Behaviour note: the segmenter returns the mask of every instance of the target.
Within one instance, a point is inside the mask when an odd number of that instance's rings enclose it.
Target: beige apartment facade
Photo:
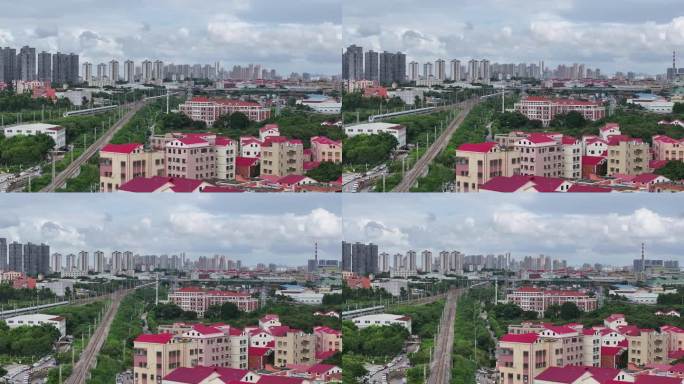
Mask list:
[[[119,187],[134,178],[139,177],[165,176],[165,161],[163,152],[149,151],[145,151],[143,144],[108,144],[99,151],[100,192],[113,192],[118,191]]]
[[[299,140],[295,140],[280,136],[281,137],[267,137],[262,145],[261,152],[261,176],[270,176],[281,177],[289,175],[300,175],[304,174],[303,165],[304,160],[303,149],[303,143]]]

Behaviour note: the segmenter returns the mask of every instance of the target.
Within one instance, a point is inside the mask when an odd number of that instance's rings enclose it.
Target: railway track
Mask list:
[[[434,160],[447,146],[450,140],[453,135],[463,122],[465,118],[479,101],[479,99],[469,99],[459,105],[462,109],[456,117],[416,163],[405,175],[401,182],[391,191],[396,192],[409,192],[411,187],[415,185],[418,179],[422,175],[426,174],[429,166]]]
[[[453,289],[448,293],[442,316],[440,320],[439,334],[437,336],[434,351],[430,365],[430,372],[426,382],[428,384],[447,384],[451,381],[452,359],[452,355],[454,340],[454,330],[456,310],[456,306],[462,290]]]
[[[110,142],[115,133],[121,129],[125,124],[129,122],[134,115],[142,108],[145,103],[144,101],[134,103],[130,110],[124,114],[121,118],[90,146],[76,159],[67,166],[64,170],[57,174],[52,182],[43,188],[40,192],[54,192],[62,186],[80,170],[80,167],[93,157],[103,146]]]

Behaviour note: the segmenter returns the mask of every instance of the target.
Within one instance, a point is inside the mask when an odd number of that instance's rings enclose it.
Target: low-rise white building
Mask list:
[[[399,297],[401,294],[401,288],[404,288],[405,291],[408,292],[408,280],[398,279],[393,279],[389,280],[384,280],[374,281],[370,283],[373,288],[379,288],[383,289],[395,297]]]
[[[400,325],[406,328],[410,333],[412,332],[411,325],[411,318],[407,316],[402,315],[388,314],[373,314],[359,317],[352,319],[357,328],[361,329],[372,326],[390,326],[396,324]]]
[[[27,315],[21,315],[5,319],[6,324],[11,328],[16,328],[22,326],[39,326],[45,324],[51,325],[57,328],[60,332],[61,336],[66,336],[66,321],[64,317],[54,315],[42,314],[29,314]]]
[[[55,148],[62,148],[66,147],[66,133],[64,128],[58,125],[39,123],[34,123],[30,124],[25,124],[12,126],[4,128],[4,136],[8,138],[19,135],[23,135],[28,136],[28,135],[45,134],[52,138],[55,143]]]
[[[298,104],[306,106],[314,110],[315,112],[323,114],[340,114],[341,112],[342,103],[332,98],[322,96],[318,97],[311,97],[307,99],[298,100],[297,103]]]
[[[36,283],[36,288],[40,289],[44,288],[48,289],[56,295],[56,296],[63,297],[65,296],[66,290],[68,287],[73,293],[74,289],[73,290],[74,280],[56,280],[54,281],[45,281]]]
[[[345,127],[345,132],[347,136],[351,137],[363,134],[372,135],[383,133],[387,133],[390,134],[396,138],[400,147],[406,146],[406,127],[396,124],[380,122],[376,122],[372,123],[369,123],[353,125]]]

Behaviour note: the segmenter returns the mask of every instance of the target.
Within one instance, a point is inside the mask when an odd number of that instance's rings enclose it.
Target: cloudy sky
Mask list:
[[[684,63],[684,11],[681,0],[458,0],[345,0],[343,8],[344,20],[343,38],[346,45],[356,43],[368,48],[407,52],[409,60],[433,61],[437,58],[451,59],[487,58],[494,62],[537,62],[544,60],[547,66],[577,62],[601,68],[604,73],[629,70],[654,74],[664,73],[666,68],[671,66],[673,48],[681,52],[678,57]]]
[[[81,62],[107,62],[113,58],[124,60],[130,58],[139,62],[145,59],[160,59],[166,62],[211,64],[220,60],[225,67],[237,64],[260,63],[281,73],[306,72],[325,74],[341,73],[339,56],[341,47],[341,0],[292,0],[284,1],[262,0],[133,0],[102,1],[82,0],[32,0],[28,1],[14,1],[2,7],[0,14],[0,45],[18,47],[28,44],[41,50],[74,52],[81,54]]]
[[[646,242],[646,257],[672,259],[684,262],[684,201],[681,196],[642,194],[613,194],[609,196],[558,194],[536,194],[408,195],[349,195],[343,197],[344,236],[346,241],[375,242],[381,250],[392,254],[409,250],[431,249],[434,253],[443,250],[456,250],[469,254],[499,254],[510,252],[515,259],[542,254],[566,260],[573,265],[598,262],[615,265],[631,265],[633,259],[640,256],[641,242]]]
[[[75,253],[81,250],[103,250],[108,254],[113,250],[129,250],[139,254],[173,254],[185,251],[187,256],[212,256],[216,254],[242,260],[244,265],[254,265],[259,262],[289,265],[305,265],[307,260],[313,256],[314,242],[319,242],[319,258],[339,259],[342,234],[340,197],[326,194],[283,195],[275,196],[267,194],[218,194],[214,195],[180,194],[149,194],[145,195],[115,194],[94,195],[72,194],[5,194],[0,202],[0,237],[21,242],[47,242],[52,252]]]

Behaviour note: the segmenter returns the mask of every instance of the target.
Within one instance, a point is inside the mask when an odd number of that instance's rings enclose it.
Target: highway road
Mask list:
[[[55,180],[54,180],[39,192],[53,192],[65,184],[67,180],[75,175],[79,171],[81,166],[84,164],[93,156],[105,145],[110,142],[115,133],[121,129],[144,105],[144,101],[140,101],[133,104],[130,110],[124,114],[122,118],[115,123],[99,138],[90,146],[76,159],[61,172],[55,176]]]
[[[94,366],[94,362],[108,335],[110,327],[117,312],[119,306],[124,297],[132,291],[131,289],[124,291],[120,291],[113,294],[111,304],[109,308],[103,317],[98,327],[89,341],[87,347],[83,350],[79,359],[76,363],[71,374],[64,383],[69,384],[85,384],[90,368]]]
[[[458,105],[462,108],[458,115],[416,163],[413,168],[408,171],[402,180],[393,190],[393,192],[409,192],[411,188],[415,185],[419,177],[426,174],[429,166],[433,161],[447,146],[451,138],[475,105],[479,102],[479,99],[470,99]]]
[[[453,289],[448,293],[441,320],[439,326],[439,332],[437,336],[430,364],[430,370],[426,384],[442,384],[451,382],[452,354],[454,339],[454,330],[457,301],[460,295],[460,290]]]

